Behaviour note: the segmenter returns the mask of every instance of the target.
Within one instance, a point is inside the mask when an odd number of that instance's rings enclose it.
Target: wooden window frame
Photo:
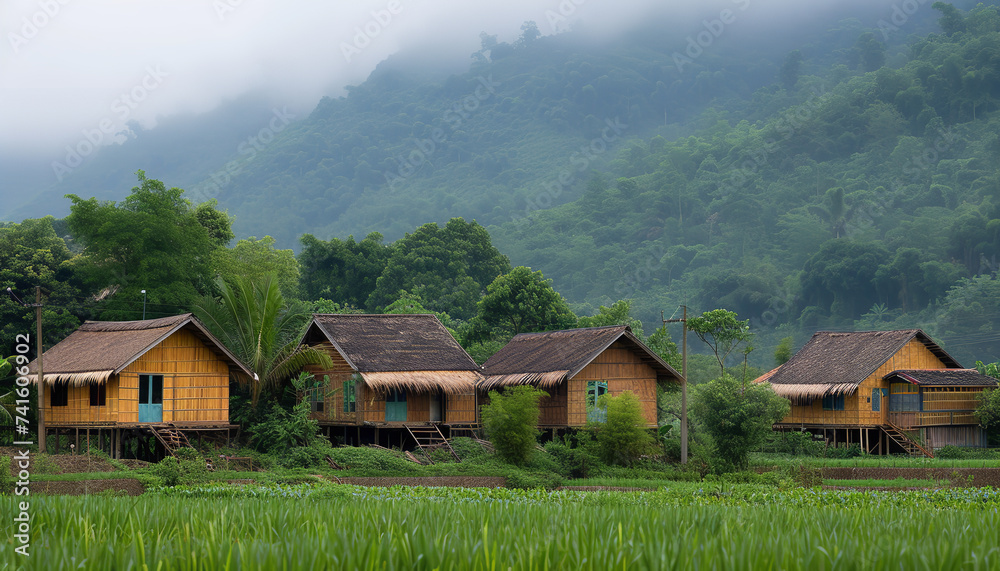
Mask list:
[[[356,394],[357,380],[353,374],[351,378],[343,382],[343,413],[352,413],[356,412]]]
[[[839,395],[831,395],[823,397],[822,402],[823,411],[841,411],[845,410],[845,395],[841,394]]]

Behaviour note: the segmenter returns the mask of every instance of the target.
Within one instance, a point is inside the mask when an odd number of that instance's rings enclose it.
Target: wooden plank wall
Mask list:
[[[597,357],[586,367],[567,383],[567,426],[584,426],[587,420],[586,401],[588,381],[607,381],[610,396],[617,396],[626,391],[632,391],[640,401],[648,427],[657,427],[656,386],[656,374],[652,367],[643,363],[639,357],[623,343],[616,342]]]
[[[101,424],[118,422],[119,393],[117,376],[112,376],[107,383],[105,406],[90,406],[90,386],[80,386],[68,387],[68,406],[51,407],[51,390],[47,384],[44,390],[43,406],[46,422],[51,425],[68,425]]]
[[[980,426],[946,426],[944,427],[929,427],[922,429],[922,436],[925,442],[934,449],[940,448],[947,445],[967,447],[987,447],[987,440],[985,431]]]
[[[809,405],[792,406],[789,414],[781,422],[814,425],[883,425],[888,417],[889,398],[881,398],[880,412],[872,411],[871,397],[873,388],[889,388],[889,384],[882,380],[888,373],[901,369],[942,369],[948,367],[918,339],[913,339],[902,348],[862,382],[856,392],[845,396],[844,411],[824,411],[822,405],[822,399],[817,399]]]
[[[475,424],[479,421],[476,408],[476,397],[475,393],[465,393],[461,394],[446,395],[444,422],[450,424]]]
[[[104,422],[138,423],[138,379],[140,374],[155,374],[164,376],[163,405],[163,422],[198,422],[216,424],[229,422],[229,364],[220,358],[193,333],[183,329],[176,332],[127,367],[117,376],[109,380],[105,407],[89,406],[89,387],[70,387],[68,407],[46,407],[46,419],[49,424],[91,424]],[[46,392],[46,406],[50,395]]]
[[[549,396],[541,398],[539,402],[540,413],[538,426],[553,427],[558,427],[567,426],[568,418],[568,387],[571,382],[562,382],[556,386],[544,390]]]
[[[321,382],[326,374],[329,378],[329,383],[325,385],[323,400],[325,409],[321,412],[311,412],[310,418],[320,421],[335,421],[353,424],[360,422],[359,414],[362,409],[363,398],[362,393],[363,383],[357,383],[355,395],[355,412],[345,413],[343,407],[343,382],[350,380],[355,371],[351,367],[330,342],[325,341],[312,345],[312,346],[327,353],[333,362],[333,367],[325,369],[315,366],[306,366],[306,371],[311,373]]]

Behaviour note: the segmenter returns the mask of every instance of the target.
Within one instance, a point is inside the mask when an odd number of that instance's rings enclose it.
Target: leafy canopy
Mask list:
[[[689,318],[687,324],[689,329],[711,349],[717,360],[720,367],[720,374],[725,374],[725,362],[729,355],[742,344],[747,344],[747,350],[752,349],[749,344],[753,337],[749,329],[749,320],[738,321],[736,312],[721,309],[704,312],[701,316]]]
[[[510,337],[524,332],[545,331],[572,328],[578,321],[561,295],[552,288],[550,280],[546,280],[541,271],[532,272],[529,268],[521,266],[497,278],[487,287],[487,292],[477,304],[477,313],[471,324],[468,339],[475,341],[486,340],[496,335]]]
[[[230,349],[255,375],[255,379],[240,379],[250,385],[252,401],[255,405],[263,394],[276,397],[283,381],[300,372],[308,365],[332,366],[332,361],[325,353],[306,346],[298,346],[298,341],[308,317],[304,305],[297,303],[288,306],[281,295],[276,276],[268,275],[259,280],[244,276],[236,277],[232,286],[221,279],[217,283],[221,293],[219,299],[205,298],[194,306],[194,313],[226,347]]]

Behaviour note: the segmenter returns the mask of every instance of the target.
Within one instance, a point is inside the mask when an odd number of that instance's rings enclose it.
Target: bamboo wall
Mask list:
[[[823,399],[816,399],[809,405],[792,405],[790,412],[781,422],[819,426],[828,425],[866,425],[871,426],[884,424],[888,418],[888,398],[881,398],[880,411],[872,411],[872,388],[888,389],[890,384],[882,380],[890,372],[901,369],[943,369],[948,367],[919,340],[912,339],[902,348],[863,381],[855,392],[844,397],[844,410],[840,411],[823,410]]]
[[[539,399],[539,426],[553,426],[560,427],[568,425],[568,382],[561,382],[557,386],[544,390],[549,396]]]
[[[478,418],[476,404],[476,396],[473,392],[468,394],[460,394],[448,395],[446,398],[446,408],[444,412],[444,421],[448,424],[478,424]]]
[[[314,366],[305,368],[321,382],[326,374],[330,381],[323,389],[322,400],[324,404],[323,411],[314,411],[310,413],[310,418],[329,424],[347,424],[352,425],[372,422],[381,423],[385,422],[385,394],[368,387],[329,341],[324,341],[311,345],[319,349],[325,351],[333,360],[333,367],[326,369]],[[475,406],[476,398],[474,393],[456,395],[449,395],[444,399],[443,422],[450,423],[475,423],[477,418]],[[431,400],[436,397],[436,393],[425,391],[421,392],[407,391],[407,422],[429,422]],[[344,382],[353,378],[357,379],[355,387],[355,412],[344,412]],[[298,398],[308,398],[303,394]]]
[[[921,430],[923,440],[931,447],[935,449],[948,445],[966,447],[987,447],[987,440],[985,431],[980,426],[943,426],[939,427],[928,427]]]
[[[616,342],[597,357],[567,383],[567,426],[584,426],[587,421],[586,399],[588,381],[607,381],[609,396],[616,396],[631,390],[639,399],[648,428],[657,426],[656,386],[656,373],[654,369],[641,361],[637,355],[623,343]]]
[[[139,374],[163,375],[162,422],[229,424],[229,366],[195,335],[182,328],[160,343],[108,381],[105,406],[90,406],[90,390],[88,386],[69,388],[69,401],[66,407],[50,407],[50,391],[45,391],[45,412],[47,424],[54,426],[138,422]]]

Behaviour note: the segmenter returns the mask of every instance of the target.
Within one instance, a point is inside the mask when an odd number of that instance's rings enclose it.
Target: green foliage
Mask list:
[[[781,340],[774,352],[774,356],[775,366],[780,366],[790,360],[793,354],[793,337],[789,336],[781,339]]]
[[[523,465],[530,461],[534,452],[538,432],[537,427],[539,416],[539,399],[548,394],[530,386],[513,386],[505,389],[501,392],[489,391],[490,403],[482,407],[481,418],[485,432],[500,458],[515,465]]]
[[[990,434],[996,436],[1000,431],[1000,389],[985,389],[977,399],[977,406],[974,414],[980,425]]]
[[[195,208],[182,196],[184,191],[178,188],[167,189],[163,182],[147,178],[141,169],[137,174],[140,186],[133,187],[130,195],[118,204],[112,201],[85,200],[75,195],[67,195],[73,203],[67,225],[73,235],[85,248],[77,265],[89,285],[94,288],[109,288],[104,296],[112,296],[105,305],[104,319],[137,319],[141,317],[142,288],[147,291],[148,317],[176,314],[190,305],[200,293],[206,293],[211,287],[209,256],[218,246],[218,241],[200,221],[206,219],[204,212],[200,218]],[[211,232],[218,236],[219,226],[213,226]]]
[[[204,299],[193,307],[194,313],[218,339],[238,357],[257,377],[253,379],[239,379],[250,386],[253,402],[257,402],[262,393],[276,394],[284,380],[301,371],[307,365],[317,364],[329,367],[332,363],[327,355],[310,347],[298,346],[299,337],[309,317],[302,304],[286,305],[280,292],[277,279],[269,274],[258,280],[242,276],[234,277],[234,287],[222,280],[217,283],[222,295],[219,300]]]
[[[218,249],[214,252],[210,263],[214,272],[231,286],[235,286],[235,279],[242,277],[255,281],[262,280],[269,275],[276,276],[280,292],[285,299],[299,299],[300,266],[292,250],[279,250],[274,247],[275,240],[270,235],[258,240],[252,236],[247,239],[240,239],[233,248]]]
[[[159,479],[163,485],[170,487],[181,485],[186,485],[206,481],[209,475],[206,463],[203,459],[181,459],[172,456],[168,456],[160,461],[143,469],[142,472]]]
[[[303,247],[298,259],[301,268],[300,285],[304,298],[311,300],[326,298],[345,305],[364,308],[376,285],[376,281],[384,270],[394,248],[383,244],[383,236],[377,232],[371,232],[360,242],[355,242],[353,235],[344,240],[333,238],[328,242],[321,241],[310,234],[303,234],[299,240]]]
[[[318,436],[319,429],[318,421],[309,418],[310,412],[310,403],[305,399],[299,399],[289,412],[281,404],[276,402],[271,405],[269,414],[263,419],[250,426],[247,431],[250,435],[250,443],[256,450],[273,453],[295,453],[299,455],[292,464],[300,463],[304,458],[313,458],[318,451],[311,448],[315,440],[324,439]],[[297,395],[316,382],[311,374],[302,371],[291,383]],[[309,450],[297,450],[303,447]]]
[[[552,288],[551,280],[546,280],[540,271],[533,272],[528,268],[521,266],[495,279],[487,288],[487,292],[477,304],[477,312],[465,338],[470,341],[482,341],[499,336],[511,337],[523,332],[544,331],[572,328],[578,321],[561,295]]]
[[[746,344],[748,352],[752,347],[748,346],[754,335],[749,331],[749,320],[739,321],[735,312],[721,309],[704,312],[701,316],[689,318],[687,323],[688,329],[696,334],[710,349],[717,359],[720,369],[720,374],[725,374],[725,362],[729,355],[742,344]]]
[[[655,441],[647,429],[640,401],[632,391],[626,391],[622,394],[612,397],[603,394],[598,404],[606,409],[606,421],[594,428],[601,455],[606,463],[611,464],[629,465],[636,461],[641,455],[648,454],[655,445]]]
[[[718,456],[723,462],[737,469],[745,469],[749,464],[749,453],[760,445],[771,430],[772,425],[782,419],[791,410],[788,400],[775,394],[768,384],[745,384],[728,375],[723,377],[698,387],[694,395],[692,409],[704,430],[712,436]]]
[[[460,319],[468,319],[475,313],[476,303],[486,285],[511,268],[509,262],[492,244],[488,232],[474,221],[467,223],[460,218],[454,218],[442,229],[435,223],[425,224],[393,245],[392,254],[377,281],[376,286],[365,305],[373,309],[384,308],[397,299],[401,291],[408,291],[422,299],[432,311],[446,311]]]
[[[599,448],[591,430],[578,431],[571,436],[567,435],[551,440],[544,445],[544,449],[559,466],[559,473],[565,477],[578,478],[587,478],[593,471],[602,469],[604,465]]]
[[[5,293],[8,287],[26,303],[34,303],[36,285],[43,288],[43,316],[45,343],[51,345],[65,337],[78,326],[82,318],[89,317],[88,312],[81,310],[76,302],[81,295],[79,269],[71,260],[71,254],[63,238],[59,237],[53,227],[54,219],[50,216],[40,219],[28,219],[20,223],[0,226],[0,290],[8,300],[0,304],[0,342],[5,352],[12,352],[16,335],[35,331],[35,309],[15,304]]]
[[[12,475],[10,467],[11,465],[11,457],[0,455],[0,496],[7,495],[12,493],[17,479]]]

